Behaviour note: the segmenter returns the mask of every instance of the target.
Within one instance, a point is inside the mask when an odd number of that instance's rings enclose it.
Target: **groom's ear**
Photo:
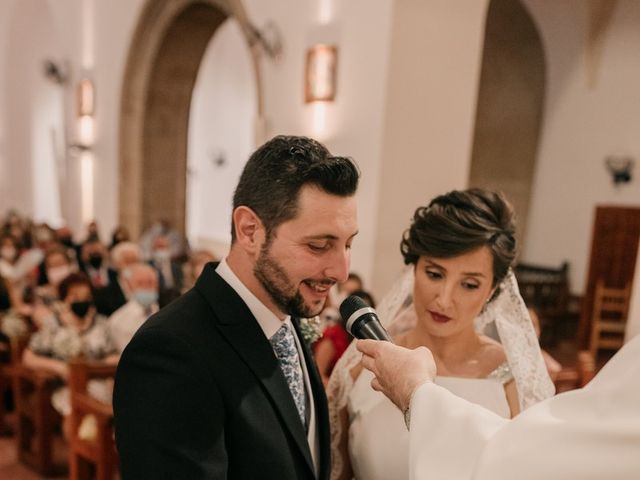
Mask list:
[[[233,213],[233,220],[236,237],[236,243],[251,256],[257,256],[259,253],[266,238],[266,234],[264,226],[261,220],[255,212],[250,208],[246,206],[238,206]]]

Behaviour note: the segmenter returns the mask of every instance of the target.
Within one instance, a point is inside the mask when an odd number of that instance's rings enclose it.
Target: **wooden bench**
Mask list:
[[[571,295],[569,288],[568,273],[568,263],[564,262],[560,267],[556,268],[524,263],[517,264],[514,268],[514,273],[517,278],[520,292],[527,306],[535,309],[540,319],[541,327],[541,345],[555,345],[559,338],[563,327],[568,318],[574,317],[578,319],[579,310],[577,297]]]
[[[16,440],[18,459],[44,476],[52,476],[66,471],[66,465],[55,464],[53,458],[53,438],[61,423],[61,418],[51,404],[51,397],[55,388],[60,385],[59,379],[51,373],[31,369],[23,365],[21,361],[22,353],[28,342],[28,338],[14,338],[12,342],[12,353],[18,360],[7,369],[11,377],[15,401],[16,421]]]
[[[71,417],[69,437],[69,464],[70,480],[88,480],[94,478],[98,480],[112,480],[118,469],[119,460],[114,440],[112,423],[113,415],[112,405],[99,401],[88,394],[88,382],[93,379],[106,379],[115,377],[116,366],[102,363],[91,363],[78,358],[70,362],[70,375],[69,382],[71,406]],[[91,426],[83,432],[81,428],[82,424]],[[91,431],[88,436],[86,430]]]

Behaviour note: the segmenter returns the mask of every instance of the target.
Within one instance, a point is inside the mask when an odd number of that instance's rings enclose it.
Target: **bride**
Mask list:
[[[481,405],[507,418],[554,393],[553,386],[547,374],[534,331],[510,268],[516,253],[515,229],[512,210],[502,195],[477,189],[454,191],[436,198],[427,206],[416,209],[411,227],[404,234],[401,245],[404,261],[410,267],[381,303],[378,314],[397,344],[410,348],[426,345],[433,353],[438,373],[436,382],[463,398]],[[376,480],[409,478],[408,455],[408,435],[402,413],[382,394],[371,389],[372,374],[360,367],[360,355],[352,345],[334,368],[327,390],[330,408],[332,460],[331,479],[349,479]]]

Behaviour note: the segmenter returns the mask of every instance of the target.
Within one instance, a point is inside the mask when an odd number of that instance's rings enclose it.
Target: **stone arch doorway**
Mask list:
[[[539,33],[529,13],[520,1],[504,0],[491,0],[487,12],[481,75],[478,96],[469,180],[469,186],[501,191],[509,198],[515,208],[518,220],[517,238],[520,246],[524,240],[542,121],[545,90],[545,62],[543,46]]]
[[[258,119],[262,116],[262,101],[257,49],[253,45],[253,30],[247,20],[240,1],[235,0],[148,0],[143,9],[132,40],[124,76],[120,120],[120,166],[119,219],[121,224],[127,227],[135,239],[156,219],[166,219],[181,232],[185,232],[186,178],[189,113],[193,88],[202,58],[209,41],[221,24],[231,16],[237,19],[251,48],[256,79]]]

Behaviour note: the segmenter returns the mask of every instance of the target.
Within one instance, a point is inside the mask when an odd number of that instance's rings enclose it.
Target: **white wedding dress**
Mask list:
[[[409,479],[409,458],[408,435],[401,412],[385,397],[370,387],[372,375],[363,371],[354,383],[350,374],[360,362],[362,356],[352,343],[336,365],[327,388],[331,434],[331,480],[343,478],[347,461],[351,464],[356,480]],[[487,379],[468,379],[448,377],[436,377],[436,382],[460,397],[483,406],[506,419],[511,416],[503,385],[512,378],[515,382],[521,411],[554,394],[554,387],[548,375],[528,312],[519,292],[515,276],[510,271],[500,285],[499,296],[489,303],[475,322],[476,331],[483,335],[489,327],[495,330],[504,349],[508,364],[498,367]],[[376,309],[382,323],[392,336],[398,336],[411,330],[415,324],[416,316],[410,300],[414,284],[414,269],[409,265]],[[343,447],[348,440],[348,453]]]
[[[370,385],[374,374],[364,369],[357,378],[349,395],[347,406],[349,422],[348,436],[349,454],[354,476],[357,480],[401,480],[409,478],[409,434],[405,425],[402,413],[382,393],[374,391]],[[510,409],[507,401],[503,384],[512,378],[508,368],[501,366],[487,378],[479,379],[448,377],[436,377],[435,382],[458,396],[483,406],[501,416],[506,418],[510,418]]]

